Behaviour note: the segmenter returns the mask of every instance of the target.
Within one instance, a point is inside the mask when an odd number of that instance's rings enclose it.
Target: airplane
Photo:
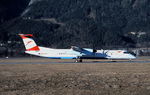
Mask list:
[[[135,59],[136,57],[127,51],[125,50],[98,50],[87,48],[82,48],[75,46],[73,46],[69,49],[58,49],[50,48],[39,46],[37,45],[33,39],[33,35],[31,34],[19,34],[19,35],[22,39],[26,49],[25,53],[32,55],[43,57],[46,57],[52,59],[73,59],[77,60],[74,62],[82,62],[82,59],[112,59],[110,60],[117,59],[124,59],[128,60]]]

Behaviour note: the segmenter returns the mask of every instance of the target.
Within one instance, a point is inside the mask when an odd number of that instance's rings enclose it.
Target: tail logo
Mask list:
[[[19,34],[23,41],[26,49],[28,51],[39,51],[40,50],[38,46],[37,46],[35,42],[31,37],[33,37],[33,35],[31,34]]]
[[[26,45],[26,46],[31,43],[32,43],[32,41],[28,41]]]

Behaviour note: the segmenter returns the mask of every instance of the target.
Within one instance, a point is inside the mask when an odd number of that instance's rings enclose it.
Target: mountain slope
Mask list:
[[[11,18],[18,17],[11,20],[10,19],[8,14],[4,15],[8,21],[3,23],[0,27],[0,31],[6,34],[10,38],[6,41],[11,40],[15,41],[16,40],[21,41],[16,36],[16,34],[21,33],[33,33],[36,37],[40,44],[44,46],[49,46],[59,48],[64,48],[69,47],[72,45],[77,45],[82,47],[97,48],[107,48],[130,47],[145,47],[150,46],[149,42],[150,40],[150,11],[149,13],[150,7],[150,0],[29,0],[31,1],[25,0],[22,4],[25,6],[20,7],[20,11],[15,13],[16,12],[10,13],[16,16],[11,16]],[[7,13],[4,9],[2,13]],[[12,8],[13,12],[16,8]],[[16,4],[13,6],[17,6],[17,2]],[[5,39],[1,39],[2,42]]]
[[[22,11],[24,11],[27,6],[29,2],[29,0],[0,0],[0,24],[4,22],[12,19],[21,15]]]

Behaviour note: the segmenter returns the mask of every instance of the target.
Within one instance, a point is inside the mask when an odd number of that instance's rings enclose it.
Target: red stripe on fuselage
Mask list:
[[[29,51],[39,51],[40,50],[38,46],[36,46],[34,47],[26,50]]]

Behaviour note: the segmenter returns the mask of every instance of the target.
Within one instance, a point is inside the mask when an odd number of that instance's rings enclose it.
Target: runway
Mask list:
[[[21,58],[23,57],[17,58],[14,57],[10,58],[0,58],[0,64],[93,64],[106,63],[150,63],[150,57],[148,56],[146,57],[138,57],[137,59],[133,60],[110,60],[106,59],[92,60],[91,59],[89,60],[90,59],[86,60],[87,59],[83,60],[83,61],[82,63],[80,62],[76,63],[75,60],[75,59],[70,60],[64,59],[53,59],[43,58],[37,57],[33,57]]]

